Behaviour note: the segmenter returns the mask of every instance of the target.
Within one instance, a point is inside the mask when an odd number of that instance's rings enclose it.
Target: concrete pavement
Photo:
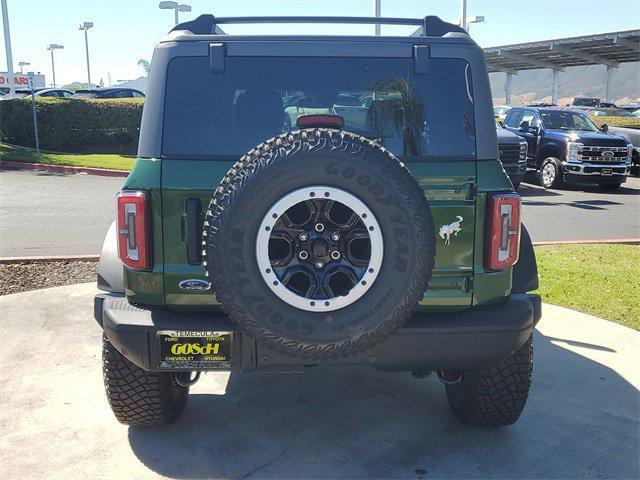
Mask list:
[[[304,375],[230,374],[206,374],[193,389],[185,411],[175,425],[162,429],[126,428],[115,421],[104,397],[100,367],[100,331],[92,317],[92,283],[0,297],[0,329],[3,341],[0,357],[3,378],[0,384],[0,469],[7,478],[108,478],[112,479],[193,478],[639,478],[640,333],[609,322],[546,304],[535,340],[534,383],[529,401],[521,420],[512,427],[485,430],[461,426],[449,411],[442,385],[432,377],[419,381],[408,374],[386,373],[368,369],[309,369]]]
[[[0,256],[99,254],[104,236],[115,216],[115,194],[121,187],[124,179],[81,175],[49,174],[43,172],[11,171],[0,171]],[[523,196],[523,220],[534,241],[640,238],[640,178],[633,177],[616,193],[603,192],[596,187],[545,190],[531,183],[523,183],[520,192]]]

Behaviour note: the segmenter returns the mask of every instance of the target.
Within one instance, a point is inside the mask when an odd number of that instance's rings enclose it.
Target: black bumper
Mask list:
[[[233,365],[232,370],[247,371],[295,371],[311,363],[327,365],[366,365],[385,370],[398,371],[427,370],[455,370],[485,368],[497,364],[524,344],[541,316],[541,301],[537,294],[514,294],[505,302],[499,304],[473,307],[457,313],[417,313],[384,341],[369,350],[346,358],[309,362],[276,353],[241,331],[222,313],[183,314],[163,308],[141,308],[131,305],[124,296],[113,294],[100,294],[95,297],[94,314],[111,343],[132,362],[145,370],[159,371],[159,343],[156,339],[156,332],[163,330],[209,330],[234,332]]]

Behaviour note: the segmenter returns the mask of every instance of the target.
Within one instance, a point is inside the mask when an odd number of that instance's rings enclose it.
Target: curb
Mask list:
[[[96,254],[97,255],[69,255],[47,256],[35,256],[13,257],[0,257],[0,264],[22,263],[31,262],[55,262],[86,261],[97,262],[101,256]]]
[[[584,240],[566,240],[544,241],[534,241],[533,244],[534,246],[547,245],[553,245],[576,244],[640,244],[640,238],[628,238],[626,239],[606,239]]]
[[[63,165],[56,165],[37,163],[21,162],[0,160],[0,170],[24,170],[45,171],[55,173],[67,173],[78,174],[80,173],[99,176],[118,177],[127,177],[130,172],[126,170],[119,170],[88,167],[67,166]]]

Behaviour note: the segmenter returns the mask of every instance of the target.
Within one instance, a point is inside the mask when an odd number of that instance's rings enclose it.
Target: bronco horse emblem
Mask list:
[[[444,241],[445,246],[450,244],[450,237],[452,234],[455,236],[462,230],[460,225],[463,220],[463,216],[457,216],[457,221],[447,225],[444,225],[440,228],[439,233],[440,236]]]

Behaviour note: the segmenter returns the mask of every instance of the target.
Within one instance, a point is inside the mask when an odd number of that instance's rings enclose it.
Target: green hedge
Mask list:
[[[606,123],[608,126],[625,127],[640,127],[640,118],[634,117],[610,116],[589,116],[590,119],[599,127]]]
[[[43,98],[37,100],[36,105],[39,131],[40,147],[45,150],[76,153],[114,153],[134,155],[136,153],[143,105],[143,99],[96,100],[86,99],[65,99]],[[31,98],[0,101],[0,141],[11,144],[31,147],[35,145],[33,128]]]

